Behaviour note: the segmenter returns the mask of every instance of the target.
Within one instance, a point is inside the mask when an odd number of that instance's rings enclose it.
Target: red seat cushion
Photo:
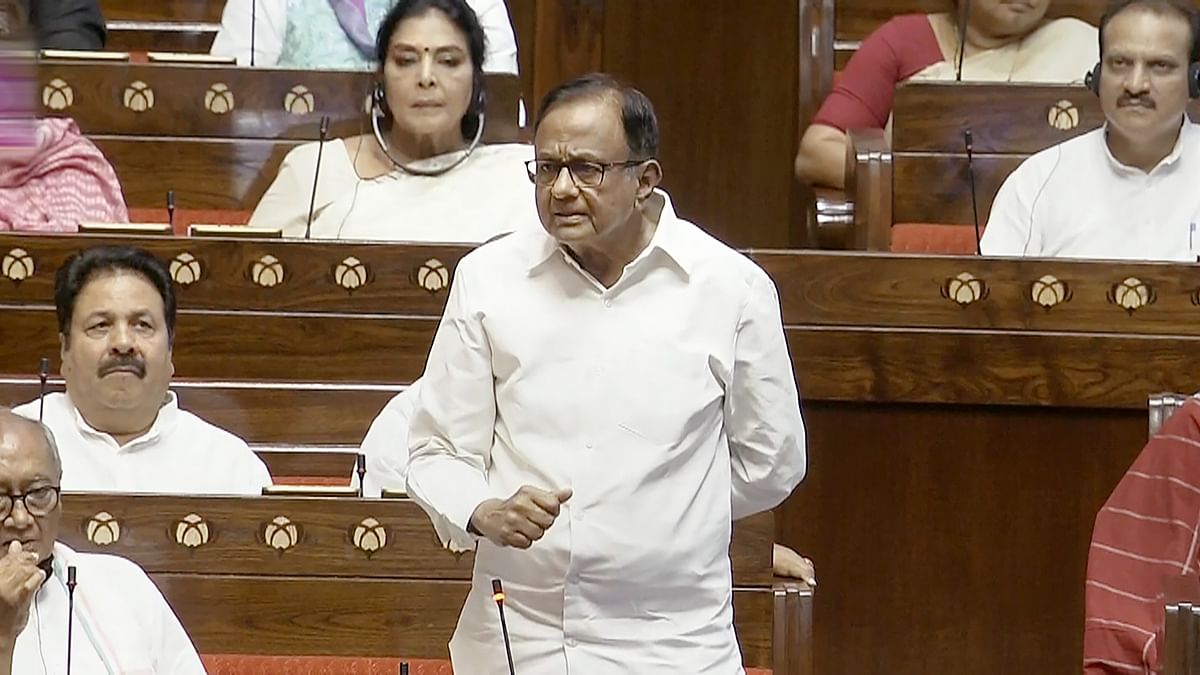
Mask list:
[[[976,253],[976,243],[974,227],[970,225],[959,225],[912,223],[895,223],[891,230],[891,251],[901,253],[922,253],[971,255]],[[979,231],[982,236],[983,229]]]
[[[209,675],[395,675],[398,671],[400,658],[388,658],[313,656],[218,655],[217,655],[203,655],[202,660]],[[409,659],[410,675],[453,675],[449,660]],[[771,671],[766,669],[747,669],[747,675],[771,675]]]

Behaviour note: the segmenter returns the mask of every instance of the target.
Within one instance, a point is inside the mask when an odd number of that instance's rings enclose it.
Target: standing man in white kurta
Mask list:
[[[806,472],[805,435],[775,287],[756,264],[675,215],[659,184],[658,129],[651,103],[639,92],[597,74],[564,84],[545,97],[535,127],[536,159],[528,165],[544,230],[514,227],[514,234],[479,248],[461,260],[422,381],[410,434],[409,494],[426,508],[443,540],[453,549],[477,549],[472,588],[449,647],[455,670],[476,675],[508,673],[491,581],[504,580],[515,670],[523,675],[603,675],[607,673],[733,675],[743,670],[734,630],[729,549],[732,520],[773,507],[787,497]]]
[[[70,257],[56,275],[55,300],[66,392],[46,395],[44,402],[35,400],[14,409],[16,413],[45,423],[55,434],[63,460],[65,491],[135,492],[178,494],[260,494],[263,486],[272,484],[267,468],[242,439],[180,408],[176,394],[168,389],[174,370],[172,351],[175,331],[176,302],[169,270],[145,250],[126,247],[92,247]]]
[[[1008,176],[996,196],[980,245],[983,255],[1177,261],[1196,262],[1200,244],[1200,129],[1185,116],[1189,98],[1200,95],[1200,18],[1188,0],[1119,0],[1110,6],[1100,23],[1100,62],[1088,78],[1107,120],[1104,127],[1051,147],[1028,158]]]
[[[0,675],[65,674],[69,643],[73,674],[201,675],[205,672],[195,648],[162,595],[140,566],[117,556],[78,553],[56,541],[63,513],[60,498],[62,467],[52,436],[45,427],[0,408]],[[77,568],[73,613],[68,611],[68,568]],[[73,628],[68,642],[68,620]]]

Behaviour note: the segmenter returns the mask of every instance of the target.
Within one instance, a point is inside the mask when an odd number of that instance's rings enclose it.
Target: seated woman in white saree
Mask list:
[[[538,226],[532,187],[523,162],[533,158],[532,146],[524,144],[480,144],[484,122],[484,34],[475,15],[464,0],[400,0],[384,20],[378,33],[379,81],[373,94],[372,133],[328,141],[319,153],[319,143],[302,144],[286,156],[279,173],[251,216],[250,226],[281,229],[287,237],[338,239],[478,243],[525,225]],[[318,154],[321,164],[309,233],[309,211]]]
[[[1099,58],[1098,33],[1094,26],[1075,18],[1044,19],[1050,0],[959,0],[961,18],[952,13],[910,14],[895,17],[868,36],[849,61],[802,138],[795,164],[796,177],[804,183],[843,188],[847,131],[851,129],[889,129],[895,88],[904,82],[916,80],[1079,84]]]

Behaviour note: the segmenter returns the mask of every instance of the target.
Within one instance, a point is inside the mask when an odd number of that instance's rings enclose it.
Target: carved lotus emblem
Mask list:
[[[374,553],[386,547],[388,538],[386,529],[375,519],[371,517],[366,517],[354,529],[352,536],[352,542],[357,549],[363,552],[369,557]]]
[[[181,286],[186,287],[200,280],[202,275],[202,269],[198,260],[189,252],[182,252],[175,256],[172,260],[169,266],[169,271],[173,280]]]
[[[285,551],[295,547],[299,540],[299,527],[286,516],[278,516],[264,526],[263,535],[265,544],[270,548],[281,551]]]
[[[66,82],[59,78],[54,78],[43,88],[42,95],[42,102],[45,107],[55,111],[61,111],[71,107],[74,102],[74,92],[72,87]]]
[[[205,95],[205,108],[211,113],[218,115],[224,115],[234,110],[235,104],[233,93],[225,83],[215,83],[210,86]]]
[[[108,512],[102,511],[91,517],[86,526],[86,534],[90,543],[99,546],[107,546],[117,543],[120,539],[120,523]]]
[[[984,281],[967,272],[966,271],[944,281],[941,291],[943,297],[952,301],[963,307],[985,299],[990,293]]]
[[[417,285],[431,294],[435,294],[445,289],[449,284],[449,271],[442,262],[436,259],[429,259],[415,270],[413,279]]]
[[[1125,310],[1131,316],[1135,311],[1152,304],[1156,301],[1156,294],[1150,286],[1136,277],[1129,277],[1112,286],[1107,296],[1108,301]]]
[[[1074,296],[1068,285],[1052,275],[1044,275],[1032,283],[1030,293],[1032,301],[1036,304],[1048,310],[1053,307],[1069,301]]]
[[[174,533],[177,544],[189,548],[198,548],[207,544],[210,539],[210,530],[208,522],[201,515],[190,513],[177,522]]]
[[[355,257],[349,256],[335,266],[333,270],[333,276],[335,283],[346,290],[351,292],[368,284],[370,280],[370,269]]]
[[[0,261],[0,273],[15,284],[19,284],[20,282],[33,276],[35,269],[34,261],[28,252],[21,248],[12,248]]]
[[[123,98],[123,103],[125,108],[137,113],[146,112],[154,108],[155,103],[155,97],[153,89],[147,84],[140,80],[132,82],[124,91]]]
[[[252,264],[250,274],[252,281],[263,288],[269,288],[283,284],[286,278],[284,267],[278,259],[268,254],[263,256]]]
[[[295,85],[285,94],[283,108],[289,113],[295,115],[305,115],[311,113],[315,108],[315,100],[311,91],[303,85]]]
[[[1062,131],[1068,131],[1076,128],[1079,123],[1079,112],[1075,105],[1069,100],[1063,99],[1051,106],[1048,111],[1047,120],[1050,127]]]

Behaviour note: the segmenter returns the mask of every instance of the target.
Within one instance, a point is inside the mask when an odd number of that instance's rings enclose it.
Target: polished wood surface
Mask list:
[[[141,0],[101,0],[99,4],[105,19],[111,21],[206,22],[219,22],[224,5],[224,0],[156,0],[152,3]]]
[[[44,115],[70,115],[87,135],[111,135],[318,140],[321,117],[330,116],[330,138],[371,132],[367,111],[369,95],[378,76],[368,71],[311,71],[203,65],[148,63],[121,63],[49,60],[38,63],[38,88]],[[513,75],[489,74],[484,77],[487,94],[486,142],[503,142],[518,139],[517,120],[521,82]]]
[[[472,554],[455,555],[441,548],[423,511],[413,501],[307,498],[194,497],[71,493],[64,496],[63,540],[77,550],[121,555],[137,562],[155,579],[202,653],[385,655],[442,658],[464,597],[473,562]],[[731,550],[734,569],[736,625],[748,665],[767,666],[772,658],[773,593],[770,570],[773,517],[768,513],[736,522]]]

